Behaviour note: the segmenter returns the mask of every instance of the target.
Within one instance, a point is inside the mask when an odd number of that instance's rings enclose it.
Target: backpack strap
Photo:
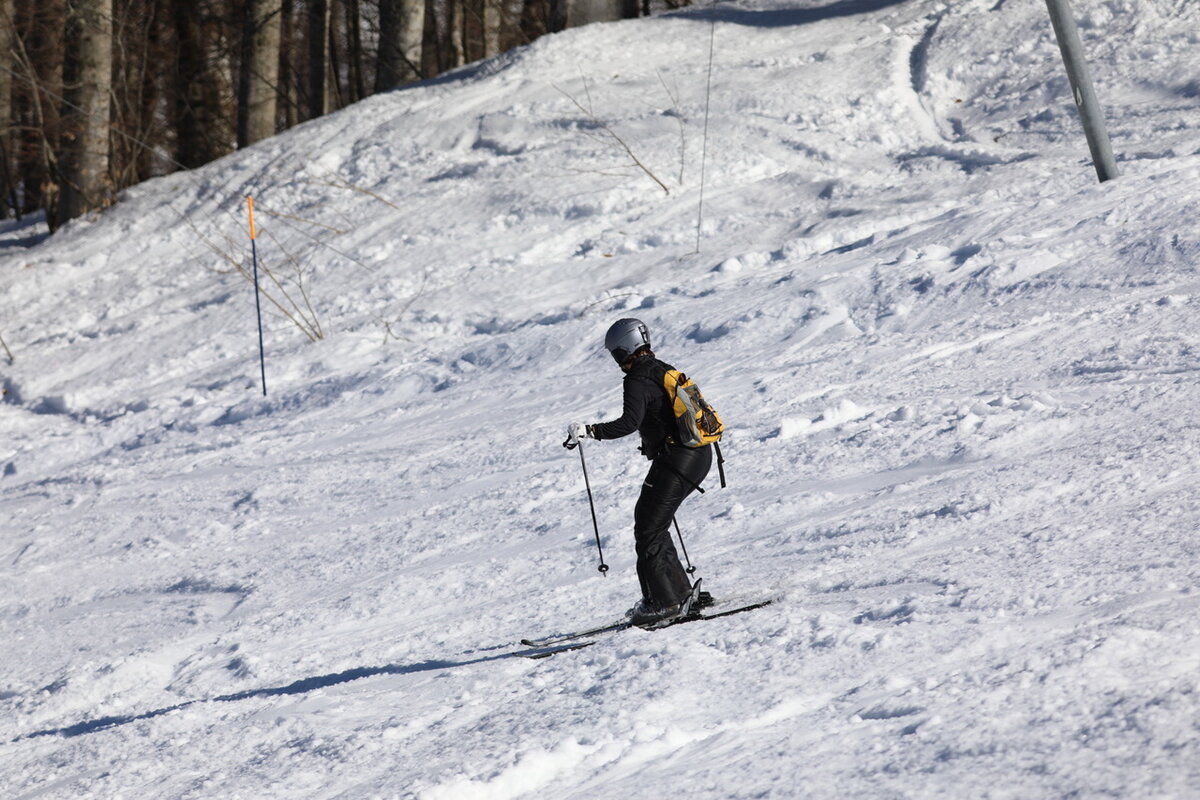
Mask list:
[[[717,457],[717,463],[721,488],[727,488],[726,478],[724,468],[724,460],[718,441],[712,443]]]

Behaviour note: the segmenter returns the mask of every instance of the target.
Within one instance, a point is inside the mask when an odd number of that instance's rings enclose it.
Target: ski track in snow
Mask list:
[[[369,99],[206,167],[132,188],[115,208],[46,237],[33,221],[0,226],[1,332],[17,359],[3,365],[0,410],[0,637],[0,794],[6,797],[333,798],[904,797],[1193,797],[1200,794],[1196,392],[1200,377],[1200,240],[1194,222],[1200,172],[1199,7],[1176,0],[1102,0],[1074,5],[1124,177],[1097,186],[1043,5],[999,1],[757,0],[569,31],[433,81]],[[609,575],[600,578],[577,457],[559,447],[568,421],[609,419],[619,410],[619,377],[599,345],[608,323],[627,314],[648,321],[660,355],[694,375],[726,419],[729,487],[687,501],[679,520],[706,588],[728,600],[778,599],[769,609],[658,632],[624,631],[544,661],[518,658],[519,640],[613,618],[636,598],[630,519],[645,464],[628,443],[585,444]],[[232,263],[247,264],[242,208],[255,193],[262,259],[297,297],[302,283],[326,337],[315,343],[267,303],[268,396],[260,395],[252,295]],[[701,249],[694,251],[709,14],[715,14],[716,50]],[[670,193],[629,163],[600,125],[623,137]]]

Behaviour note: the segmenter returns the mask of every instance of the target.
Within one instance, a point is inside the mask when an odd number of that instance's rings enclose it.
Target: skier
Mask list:
[[[573,445],[583,439],[606,440],[620,438],[637,431],[641,434],[640,451],[652,461],[634,511],[634,532],[638,574],[642,593],[642,599],[627,613],[634,625],[644,625],[678,615],[693,589],[672,541],[669,527],[679,506],[706,478],[712,463],[712,446],[685,447],[676,443],[673,405],[664,388],[663,374],[674,368],[655,358],[646,324],[636,319],[620,319],[609,328],[604,344],[624,373],[623,416],[613,421],[595,424],[576,422],[569,424],[567,443]],[[706,592],[700,594],[700,606],[713,602]]]

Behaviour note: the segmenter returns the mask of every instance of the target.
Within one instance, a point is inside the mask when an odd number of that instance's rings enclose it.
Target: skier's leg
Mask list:
[[[691,449],[675,448],[655,460],[647,476],[635,510],[635,536],[638,572],[644,597],[660,607],[673,606],[682,601],[691,590],[691,583],[680,561],[670,533],[670,523],[681,503],[705,477],[711,464],[710,448]]]

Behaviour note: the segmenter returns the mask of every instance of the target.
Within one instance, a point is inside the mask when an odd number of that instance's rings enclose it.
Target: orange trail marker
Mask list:
[[[258,275],[256,239],[256,229],[254,219],[254,205],[252,196],[247,196],[247,204],[249,223],[249,231],[252,249],[253,277],[256,305],[260,359],[260,367],[262,390],[263,395],[266,396],[267,392],[265,372],[265,352],[264,348],[260,293]]]

